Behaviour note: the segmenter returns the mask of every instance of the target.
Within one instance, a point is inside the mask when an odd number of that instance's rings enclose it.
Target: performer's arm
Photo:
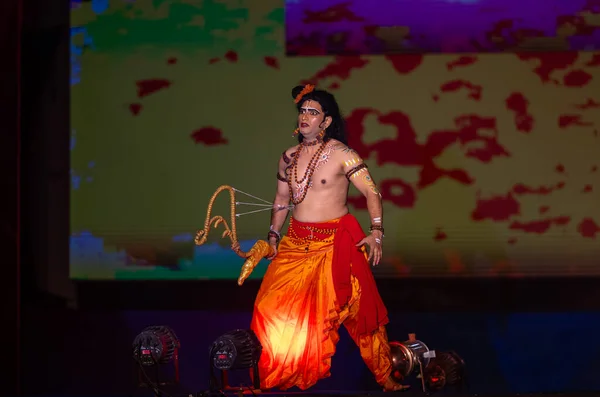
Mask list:
[[[286,181],[287,176],[286,175],[285,170],[288,164],[284,160],[283,156],[279,159],[277,179],[277,187],[275,197],[273,203],[273,208],[271,212],[271,224],[268,236],[269,243],[273,247],[275,254],[267,259],[271,259],[277,254],[277,245],[280,239],[281,230],[286,220],[289,210],[290,195],[288,185]]]
[[[380,262],[382,252],[383,224],[383,208],[381,195],[366,165],[361,157],[353,150],[345,146],[340,149],[343,169],[345,175],[348,179],[365,197],[367,201],[367,207],[370,217],[371,224],[370,229],[370,235],[361,242],[368,244],[370,248],[369,255],[369,260],[373,258],[373,264],[376,265]]]

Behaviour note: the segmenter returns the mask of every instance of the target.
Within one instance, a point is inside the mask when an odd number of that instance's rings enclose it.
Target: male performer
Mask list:
[[[343,323],[358,346],[363,359],[385,391],[397,391],[406,388],[391,379],[391,355],[385,327],[388,321],[387,311],[379,295],[368,261],[376,265],[380,262],[384,234],[381,196],[364,162],[346,143],[344,123],[334,96],[311,85],[294,87],[292,94],[298,110],[298,127],[295,132],[300,143],[285,151],[279,161],[276,192],[268,240],[275,253],[264,277],[255,304],[251,327],[264,347],[259,365],[262,389],[276,388],[285,389],[295,386],[305,390],[330,374],[331,359],[338,339],[338,326]],[[365,235],[355,217],[349,214],[346,203],[350,181],[366,197],[371,221],[370,234]],[[294,206],[287,235],[280,239],[280,231],[287,217],[290,200]]]

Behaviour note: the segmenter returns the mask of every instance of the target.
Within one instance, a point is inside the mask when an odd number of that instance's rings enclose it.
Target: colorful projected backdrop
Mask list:
[[[382,0],[356,1],[328,0],[286,0],[286,51],[288,55],[314,55],[383,54],[395,52],[442,53],[473,52],[496,52],[534,50],[600,50],[600,1],[596,0]]]
[[[295,111],[289,89],[300,82],[310,81],[335,92],[347,117],[351,145],[366,159],[384,194],[386,235],[383,264],[375,269],[377,277],[600,274],[600,137],[600,53],[584,52],[419,56],[285,57],[283,1],[139,1],[84,2],[73,6],[71,275],[76,278],[117,279],[178,278],[228,278],[234,282],[242,263],[215,231],[206,246],[194,247],[192,236],[204,224],[207,201],[218,186],[226,183],[270,202],[276,186],[275,171],[281,151],[294,143]],[[256,239],[265,237],[269,224],[269,212],[258,212],[238,219],[239,236],[247,249]],[[364,199],[352,188],[350,206],[366,229],[368,222]],[[227,216],[228,203],[223,196],[214,211]],[[253,276],[261,277],[268,263],[264,260]],[[240,201],[257,202],[241,196]]]

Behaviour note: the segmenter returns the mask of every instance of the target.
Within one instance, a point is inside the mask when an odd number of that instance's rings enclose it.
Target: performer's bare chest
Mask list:
[[[298,157],[290,165],[286,173],[290,176],[293,184],[301,184],[310,180],[313,184],[317,183],[325,185],[330,181],[334,180],[336,176],[341,174],[341,166],[334,161],[334,151],[329,147],[325,147],[322,152],[309,153],[301,150],[294,155]]]
[[[315,193],[328,190],[339,184],[339,178],[343,176],[341,164],[335,161],[334,151],[332,146],[328,145],[320,151],[311,153],[302,149],[294,154],[294,161],[291,162],[286,171],[286,176],[291,183],[294,200],[298,200],[305,196],[309,189]]]

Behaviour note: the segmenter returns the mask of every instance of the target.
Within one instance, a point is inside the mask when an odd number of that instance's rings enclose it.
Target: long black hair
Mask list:
[[[322,108],[325,117],[331,117],[332,121],[325,131],[324,141],[328,141],[330,139],[335,139],[347,145],[347,140],[345,122],[342,116],[337,102],[334,95],[324,90],[318,90],[316,89],[306,94],[305,94],[297,104],[298,111],[300,111],[302,105],[306,100],[311,100],[319,103]],[[294,100],[298,96],[305,87],[304,85],[300,85],[293,88],[291,93]],[[298,140],[301,144],[304,138],[303,135],[299,133],[298,136]]]

